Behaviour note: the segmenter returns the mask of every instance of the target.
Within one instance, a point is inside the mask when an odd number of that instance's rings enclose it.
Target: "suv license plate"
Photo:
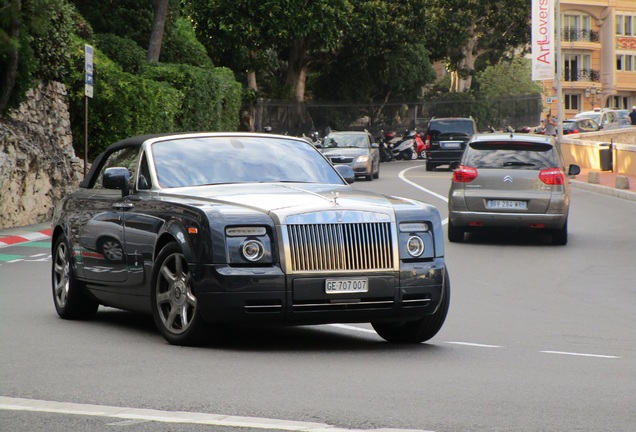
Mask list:
[[[336,279],[325,279],[325,292],[328,294],[349,293],[356,292],[368,292],[368,278],[340,278]]]
[[[445,142],[441,142],[441,147],[445,149],[457,149],[461,148],[461,146],[462,142],[459,142],[447,141]]]
[[[520,201],[498,200],[486,200],[486,209],[512,209],[527,210],[527,201]]]

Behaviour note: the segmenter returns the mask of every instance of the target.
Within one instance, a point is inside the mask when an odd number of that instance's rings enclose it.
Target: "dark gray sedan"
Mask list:
[[[158,330],[171,344],[188,345],[223,336],[225,327],[232,324],[303,324],[370,322],[379,335],[390,342],[417,343],[431,339],[444,324],[450,301],[450,285],[445,265],[442,227],[438,209],[428,204],[351,189],[354,174],[350,166],[333,166],[314,146],[302,139],[268,134],[230,133],[194,133],[133,137],[113,144],[93,162],[91,169],[77,191],[64,198],[55,209],[52,226],[52,292],[56,311],[64,319],[86,319],[94,317],[100,305],[152,314]]]
[[[450,187],[448,204],[449,208],[448,239],[452,242],[463,242],[465,232],[490,228],[528,228],[551,233],[553,245],[565,245],[567,241],[570,192],[568,176],[580,173],[580,168],[575,164],[566,168],[560,149],[549,136],[518,134],[485,134],[474,137],[468,144],[458,166],[454,166],[453,179]]]

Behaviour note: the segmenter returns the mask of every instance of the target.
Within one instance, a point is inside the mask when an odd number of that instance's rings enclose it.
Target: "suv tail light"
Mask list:
[[[453,181],[457,183],[467,183],[473,181],[478,175],[477,169],[461,165],[453,172]]]
[[[425,149],[427,150],[431,149],[431,138],[430,134],[426,134],[425,137],[424,143],[425,145]]]
[[[544,183],[548,185],[563,185],[565,181],[565,176],[561,169],[557,168],[551,168],[540,171],[539,175],[539,179]]]

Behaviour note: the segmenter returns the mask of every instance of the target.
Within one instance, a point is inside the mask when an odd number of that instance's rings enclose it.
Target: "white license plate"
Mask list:
[[[335,279],[325,279],[325,292],[328,294],[349,293],[356,292],[368,292],[368,278],[339,278]]]
[[[461,148],[461,142],[455,142],[448,141],[444,142],[441,142],[441,147],[445,149],[457,149]]]
[[[527,209],[527,202],[525,201],[496,200],[486,200],[486,209],[516,209],[523,210]]]

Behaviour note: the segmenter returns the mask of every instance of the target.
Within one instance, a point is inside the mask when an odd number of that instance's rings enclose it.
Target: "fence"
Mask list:
[[[498,130],[508,126],[518,128],[526,126],[533,127],[539,124],[543,107],[541,98],[539,94],[511,98],[472,100],[442,100],[396,103],[389,103],[382,106],[346,103],[312,102],[298,102],[278,101],[259,99],[255,108],[254,129],[261,132],[266,127],[270,127],[274,133],[285,133],[298,136],[316,131],[322,135],[327,130],[359,130],[366,129],[377,136],[384,130],[400,131],[416,128],[424,131],[432,117],[465,117],[472,116],[476,121],[481,131],[491,126]]]

